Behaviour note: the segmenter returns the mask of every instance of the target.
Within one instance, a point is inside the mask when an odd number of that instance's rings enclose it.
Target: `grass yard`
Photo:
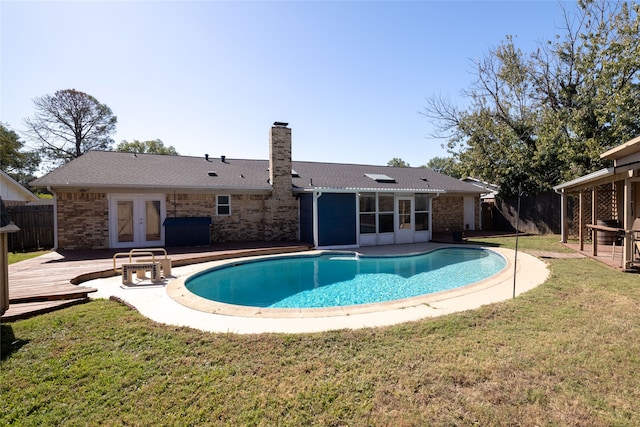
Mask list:
[[[543,285],[513,300],[454,315],[383,328],[296,335],[275,334],[253,335],[215,334],[157,324],[114,301],[96,301],[26,320],[2,325],[2,361],[0,367],[0,425],[188,425],[341,426],[481,425],[640,426],[640,275],[621,273],[590,259],[550,259],[551,278]],[[556,236],[519,239],[519,249],[563,251]],[[514,247],[514,238],[484,239],[482,243]]]
[[[11,264],[36,257],[50,252],[48,249],[43,251],[27,252],[22,253],[20,252],[8,252],[8,263]]]

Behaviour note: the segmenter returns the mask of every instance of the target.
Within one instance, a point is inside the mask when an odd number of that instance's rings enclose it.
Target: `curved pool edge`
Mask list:
[[[439,306],[448,306],[447,301],[454,301],[460,298],[475,296],[479,302],[486,300],[482,293],[495,287],[503,287],[508,282],[513,283],[515,251],[508,249],[469,245],[468,248],[483,249],[497,253],[507,260],[505,267],[501,271],[486,279],[457,288],[398,300],[369,304],[321,308],[266,308],[234,305],[209,300],[198,296],[188,290],[185,285],[187,279],[193,275],[204,270],[237,262],[237,259],[217,261],[197,265],[185,271],[178,277],[170,281],[166,288],[167,295],[173,300],[183,306],[205,313],[246,318],[271,319],[304,319],[352,316],[422,307],[432,308],[437,311]],[[546,281],[548,274],[548,268],[544,262],[530,255],[520,252],[516,272],[522,268],[523,264],[537,261],[541,263],[536,269],[542,266],[545,273],[536,281],[534,287]],[[310,256],[346,251],[314,250],[300,253],[286,255],[287,257]],[[437,245],[428,250],[401,254],[406,255],[429,252],[433,250],[449,247],[459,248],[459,245]],[[265,255],[246,258],[242,262],[247,262],[284,256],[282,255]],[[516,286],[516,294],[519,287],[528,290],[532,284],[524,277],[525,283]],[[377,255],[367,254],[362,249],[353,251],[364,256],[387,256],[388,254]],[[467,301],[465,306],[473,305],[473,302]]]

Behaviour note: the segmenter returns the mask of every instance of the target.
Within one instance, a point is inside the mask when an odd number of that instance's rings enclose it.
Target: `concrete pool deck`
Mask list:
[[[266,309],[232,306],[205,300],[192,294],[184,289],[184,280],[192,274],[230,261],[216,261],[173,268],[172,277],[157,285],[144,281],[132,286],[123,286],[121,276],[92,280],[84,284],[98,289],[90,298],[114,298],[122,301],[133,307],[143,315],[157,322],[177,326],[185,326],[211,332],[250,334],[255,333],[300,333],[385,326],[474,309],[484,305],[507,300],[513,297],[515,251],[506,249],[486,247],[506,257],[507,265],[502,271],[488,279],[460,288],[403,300],[372,305],[322,309]],[[534,256],[519,251],[517,255],[516,282],[516,296],[528,291],[545,282],[549,275],[547,264]],[[424,252],[453,245],[430,243],[358,248],[355,252],[368,255],[393,255]],[[222,311],[219,306],[226,306]]]

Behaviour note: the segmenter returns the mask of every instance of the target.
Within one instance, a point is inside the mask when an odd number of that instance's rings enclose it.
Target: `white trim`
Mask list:
[[[465,196],[463,198],[463,221],[465,230],[476,230],[475,217],[475,197]]]
[[[408,196],[400,195],[395,195],[394,200],[394,240],[396,244],[405,244],[414,243],[415,239],[415,195]],[[400,205],[401,201],[410,201],[410,210],[409,214],[410,218],[410,229],[404,229],[400,228]]]
[[[32,201],[37,201],[40,199],[38,197],[22,185],[15,180],[9,175],[5,171],[0,170],[0,181],[3,184],[0,193],[0,195],[4,201],[23,201],[27,202]],[[13,197],[22,197],[20,200]]]
[[[556,192],[562,191],[568,188],[581,185],[584,185],[597,180],[614,175],[615,171],[615,168],[607,168],[596,171],[587,175],[582,176],[573,180],[563,183],[553,187]]]

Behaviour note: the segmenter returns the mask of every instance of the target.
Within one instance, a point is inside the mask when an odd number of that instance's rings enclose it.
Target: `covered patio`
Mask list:
[[[636,243],[640,238],[640,213],[635,206],[640,200],[640,147],[640,136],[601,154],[601,158],[613,161],[613,166],[600,170],[554,187],[555,191],[561,195],[561,217],[562,221],[561,236],[562,242],[584,254],[626,271],[637,271],[640,266],[640,254],[636,250]]]

